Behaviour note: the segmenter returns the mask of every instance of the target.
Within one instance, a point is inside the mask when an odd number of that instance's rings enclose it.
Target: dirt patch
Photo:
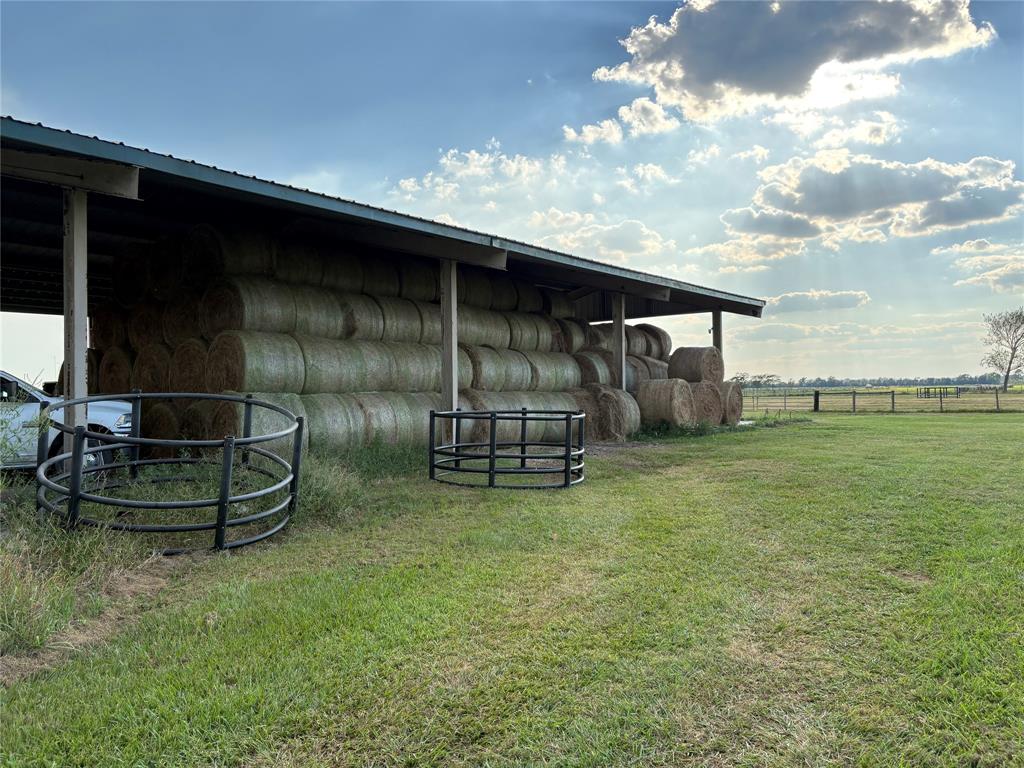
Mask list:
[[[115,574],[101,593],[106,606],[97,617],[72,623],[68,628],[52,637],[45,648],[22,654],[0,655],[0,686],[6,687],[42,671],[53,668],[84,649],[105,641],[138,618],[142,602],[160,592],[169,582],[175,572],[193,563],[200,555],[186,555],[175,557],[154,556],[137,568]]]

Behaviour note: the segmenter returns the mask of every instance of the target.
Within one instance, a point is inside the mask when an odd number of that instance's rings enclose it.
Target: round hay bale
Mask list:
[[[359,258],[351,254],[339,252],[334,249],[327,248],[320,251],[323,258],[323,273],[321,285],[344,294],[363,294],[364,284],[363,266]]]
[[[117,394],[128,393],[132,388],[132,362],[128,351],[121,347],[111,347],[104,352],[100,360],[98,375],[99,392],[107,394]]]
[[[557,319],[553,322],[558,329],[558,334],[553,333],[553,341],[552,345],[553,351],[559,351],[571,354],[577,354],[586,344],[586,330],[584,326],[574,320],[564,319]]]
[[[739,422],[742,417],[743,409],[743,402],[742,387],[740,383],[731,381],[721,383],[719,388],[722,397],[723,411],[722,423],[734,426]]]
[[[457,312],[458,339],[460,343],[473,346],[489,346],[496,349],[509,349],[510,335],[509,324],[502,313],[488,311],[470,306],[459,306]]]
[[[581,368],[573,356],[563,353],[533,351],[523,353],[530,363],[532,371],[532,390],[542,392],[559,392],[581,386]]]
[[[695,423],[693,398],[689,384],[682,379],[664,379],[666,380],[646,381],[639,383],[636,399],[641,415],[641,423],[646,426],[666,424],[676,427],[688,426]]]
[[[441,345],[443,340],[443,331],[440,305],[418,301],[414,303],[420,315],[422,330],[419,342],[424,344]]]
[[[305,286],[296,286],[292,289],[295,306],[295,314],[294,333],[305,334],[333,339],[342,338],[345,332],[344,319],[339,299],[336,293],[324,288]]]
[[[646,356],[639,356],[639,359],[647,366],[650,380],[661,380],[668,379],[668,364],[658,358]]]
[[[367,295],[379,297],[395,297],[399,295],[400,289],[400,281],[398,269],[394,261],[381,255],[364,255],[360,260],[362,268],[363,283],[362,292]]]
[[[89,395],[101,393],[99,382],[99,370],[102,356],[98,349],[88,348],[86,358],[86,390]],[[65,386],[65,373],[66,369],[65,362],[62,362],[59,368],[55,388],[56,393],[62,395],[66,395]]]
[[[495,349],[497,353],[502,360],[505,372],[505,380],[502,391],[529,391],[534,388],[533,375],[533,368],[526,356],[520,351],[508,349]]]
[[[534,351],[539,350],[538,325],[532,314],[515,312],[506,312],[501,313],[509,327],[509,341],[508,346],[513,349],[524,351],[529,350]]]
[[[364,415],[365,425],[365,443],[370,444],[377,442],[388,444],[398,444],[403,432],[400,420],[405,414],[405,409],[400,407],[397,412],[391,399],[387,393],[373,392],[352,395],[353,399],[357,402]]]
[[[355,397],[347,394],[313,394],[301,396],[302,402],[306,412],[310,449],[319,452],[342,452],[360,447],[365,444],[367,432],[366,418],[363,411]]]
[[[574,316],[575,312],[573,304],[564,291],[548,288],[540,289],[542,300],[542,311],[546,314],[558,319],[570,318]]]
[[[517,304],[516,309],[520,312],[542,312],[544,307],[543,298],[539,289],[534,285],[526,281],[516,280],[515,282],[517,294]]]
[[[646,335],[641,331],[627,324],[624,329],[626,338],[627,350],[627,354],[638,356],[644,356],[648,355],[648,340]]]
[[[132,382],[134,387],[146,392],[170,392],[170,374],[172,362],[172,352],[164,343],[153,343],[142,348],[135,359],[132,371]]]
[[[420,311],[411,300],[400,298],[376,297],[375,299],[381,310],[384,325],[382,337],[382,341],[403,342],[413,342],[418,343],[422,337],[423,327]]]
[[[534,392],[507,392],[501,393],[466,390],[465,394],[471,410],[496,411],[518,411],[524,408],[531,410],[537,409],[537,399]],[[496,439],[498,443],[518,443],[521,438],[521,421],[509,419],[495,419]],[[483,419],[463,422],[463,439],[478,443],[487,444],[490,438],[490,421]],[[545,422],[527,422],[527,440],[533,442],[543,441],[545,432]]]
[[[723,422],[723,403],[722,394],[719,389],[719,384],[708,381],[703,381],[690,384],[694,402],[694,416],[696,422],[717,425]]]
[[[150,344],[164,341],[162,314],[162,306],[153,300],[134,306],[129,315],[127,329],[128,341],[133,350],[138,351]]]
[[[400,289],[399,295],[405,299],[430,302],[438,301],[440,297],[439,278],[439,268],[436,262],[418,259],[411,257],[405,257],[398,262]]]
[[[200,318],[204,336],[209,339],[226,330],[261,331],[288,333],[294,331],[296,324],[296,307],[293,288],[287,284],[260,277],[244,276],[231,276],[217,281],[206,290],[201,301]]]
[[[718,384],[723,383],[724,373],[724,367],[721,355],[715,347],[680,347],[673,352],[669,361],[669,378],[680,378],[692,383],[703,381],[709,381]]]
[[[145,438],[164,440],[176,440],[181,438],[181,427],[179,418],[175,410],[169,403],[156,400],[142,400],[140,435]],[[143,447],[139,453],[145,458],[170,458],[176,456],[177,448],[169,447]]]
[[[652,324],[640,324],[635,327],[644,332],[648,339],[649,355],[663,361],[668,362],[672,351],[672,341],[670,335],[663,329]]]
[[[589,347],[611,351],[612,347],[612,328],[611,324],[592,324],[588,326],[587,331],[586,346]]]
[[[112,291],[115,301],[123,307],[132,307],[141,302],[145,302],[149,297],[152,286],[152,272],[150,258],[147,252],[116,256],[113,262],[112,273]]]
[[[234,402],[220,402],[214,411],[211,421],[211,439],[221,439],[229,435],[239,438],[244,434],[244,404]],[[291,422],[286,416],[262,407],[254,406],[252,415],[251,436],[265,435],[280,431],[288,427]],[[308,420],[304,404],[299,395],[287,392],[251,392],[253,398],[275,404],[288,410],[295,416]],[[292,458],[295,434],[293,434],[268,442],[258,443],[255,447],[270,451],[290,462]],[[302,451],[307,451],[309,444],[309,429],[304,427],[301,444]]]
[[[292,238],[286,234],[272,243],[274,275],[277,279],[294,285],[321,286],[324,278],[324,261],[318,249],[313,245],[301,239]]]
[[[576,412],[578,408],[575,397],[571,394],[566,392],[536,392],[531,399],[533,409],[540,410]],[[547,442],[564,444],[566,428],[564,420],[551,420],[542,422],[543,426],[542,439]],[[578,431],[578,427],[574,424],[570,427],[572,434],[572,439],[576,438]]]
[[[92,347],[102,352],[110,348],[124,345],[127,339],[127,331],[124,312],[112,307],[101,307],[94,310],[90,316],[89,340]]]
[[[274,255],[270,238],[263,233],[253,229],[248,221],[244,226],[220,228],[207,224],[198,225],[185,234],[181,244],[181,255],[185,268],[185,277],[191,284],[201,288],[207,285],[212,278],[224,275],[257,275],[268,276],[273,273]]]
[[[341,313],[342,327],[341,338],[374,341],[380,341],[384,333],[384,317],[379,303],[371,296],[356,294],[340,294],[338,298]]]
[[[440,347],[409,343],[394,343],[389,345],[395,361],[393,376],[389,386],[380,388],[403,392],[439,391],[441,387],[441,374],[442,356]]]
[[[181,413],[179,418],[181,435],[182,439],[197,440],[206,440],[213,439],[213,417],[219,403],[213,400],[198,400],[190,402]]]
[[[612,384],[613,378],[611,367],[603,350],[583,349],[573,356],[580,369],[581,375],[581,384],[585,386],[591,384],[601,384],[608,385]]]
[[[409,421],[408,435],[411,443],[417,445],[426,445],[429,441],[429,414],[431,410],[437,411],[441,410],[441,397],[439,393],[425,392],[414,392],[410,393],[395,393],[395,397],[403,401],[406,405]]]
[[[200,339],[189,339],[177,345],[174,349],[169,380],[170,389],[176,392],[203,392],[206,388],[206,374],[208,362],[208,348],[206,342]]]
[[[201,294],[197,290],[184,286],[163,308],[161,321],[163,340],[173,349],[186,340],[202,336],[202,329],[200,317]]]
[[[640,428],[641,420],[639,407],[635,399],[628,393],[616,387],[599,384],[591,384],[586,387],[596,398],[598,410],[598,434],[602,435],[601,439],[619,442],[626,440]]]
[[[457,293],[460,313],[465,306],[486,310],[492,308],[492,285],[491,278],[487,271],[480,268],[459,266],[457,280]]]
[[[187,283],[186,266],[184,260],[181,256],[181,238],[175,235],[161,238],[153,247],[150,262],[151,290],[153,297],[162,302],[168,302],[174,299]]]
[[[604,439],[599,430],[599,412],[598,403],[595,393],[583,387],[570,390],[566,393],[573,398],[577,410],[585,413],[585,436],[589,439],[600,441]]]
[[[460,347],[457,352],[458,358],[458,386],[459,390],[470,388],[472,384],[473,373],[473,369],[471,361],[465,349]]]
[[[206,383],[207,391],[217,393],[229,391],[260,392],[302,392],[305,379],[305,365],[302,349],[293,337],[285,334],[244,331],[225,331],[217,336],[209,346]]]
[[[541,315],[530,315],[537,327],[537,351],[546,352],[558,351],[554,348],[555,343],[554,340],[555,333],[553,325],[552,318]]]
[[[294,337],[304,362],[303,394],[307,394],[369,391],[391,388],[394,376],[395,360],[389,345],[376,342],[349,340],[334,340],[303,335]]]
[[[516,309],[518,302],[518,294],[515,282],[506,274],[496,273],[490,277],[490,308],[497,311],[511,311]]]
[[[651,379],[650,372],[646,364],[638,357],[631,355],[626,355],[626,390],[635,395],[640,383]]]
[[[469,387],[475,390],[501,392],[505,387],[506,375],[506,364],[504,358],[495,350],[489,347],[473,346],[463,346],[459,348],[464,350],[470,362],[472,374]]]

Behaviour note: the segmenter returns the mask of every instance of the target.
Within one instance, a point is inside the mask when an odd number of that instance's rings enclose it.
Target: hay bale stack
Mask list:
[[[162,317],[162,306],[153,300],[134,306],[129,315],[127,329],[128,342],[132,349],[138,351],[150,344],[164,341]]]
[[[328,289],[308,286],[293,286],[292,291],[295,308],[295,319],[293,331],[298,334],[307,334],[333,339],[342,338],[345,331],[344,319],[337,294]]]
[[[492,309],[492,282],[488,272],[481,268],[469,267],[460,267],[458,272],[457,285],[457,293],[460,313],[464,305],[480,309]]]
[[[565,292],[549,288],[541,288],[541,293],[544,313],[558,319],[572,318],[575,313],[574,307],[572,302],[568,297]]]
[[[405,402],[409,418],[409,434],[411,443],[417,445],[426,445],[429,441],[429,414],[431,410],[437,411],[441,410],[441,394],[430,392],[413,392],[411,393],[395,393],[397,397]]]
[[[581,386],[581,368],[573,356],[563,353],[532,351],[522,353],[530,363],[532,374],[532,390],[542,392],[559,392]]]
[[[506,363],[504,358],[495,350],[489,347],[473,346],[461,346],[470,361],[472,375],[469,388],[482,391],[500,392],[505,388],[506,376]]]
[[[573,356],[579,366],[581,373],[581,384],[585,386],[591,384],[600,384],[609,385],[613,383],[614,378],[611,365],[604,350],[588,349],[582,349]]]
[[[410,392],[439,391],[441,387],[442,352],[440,347],[409,343],[395,343],[388,345],[395,361],[390,385],[381,389],[399,392]]]
[[[543,298],[539,289],[531,283],[524,281],[516,280],[515,285],[517,293],[517,303],[516,308],[519,312],[536,313],[542,312],[544,308]]]
[[[361,294],[364,290],[364,276],[362,262],[353,255],[346,253],[341,253],[331,249],[324,249],[320,251],[323,258],[323,273],[321,286],[344,294]]]
[[[571,354],[575,354],[586,346],[587,331],[584,325],[574,320],[566,319],[555,319],[552,330],[552,350]],[[556,334],[555,327],[558,329]]]
[[[641,422],[640,411],[636,401],[630,394],[616,387],[599,384],[591,384],[585,388],[595,396],[598,410],[597,421],[597,432],[605,440],[622,442],[639,430]]]
[[[100,360],[98,375],[99,392],[107,394],[117,394],[128,393],[132,388],[132,361],[128,351],[121,347],[111,347],[104,352]]]
[[[661,380],[668,379],[668,363],[654,357],[644,356],[638,357],[647,366],[649,373],[650,380]]]
[[[566,393],[572,397],[575,403],[576,410],[583,412],[585,416],[585,436],[589,439],[600,441],[605,439],[599,430],[599,410],[597,398],[594,392],[582,387],[570,390]]]
[[[232,402],[220,402],[214,411],[211,421],[212,439],[220,439],[229,435],[241,438],[244,427],[244,407],[242,403]],[[283,415],[263,407],[253,406],[251,435],[255,436],[271,434],[287,428],[291,422]],[[271,403],[287,409],[295,416],[308,418],[300,395],[288,392],[252,392],[253,398]],[[295,437],[293,433],[285,437],[265,443],[259,443],[255,447],[270,451],[291,462]],[[304,429],[301,445],[303,451],[309,448],[309,429]]]
[[[160,239],[153,247],[150,260],[151,292],[158,301],[165,302],[172,301],[187,284],[188,278],[184,261],[181,257],[181,244],[180,237],[173,235]]]
[[[175,347],[172,356],[172,361],[169,382],[170,389],[176,392],[206,392],[206,374],[208,363],[208,346],[202,339],[189,339]]]
[[[362,293],[373,296],[392,297],[398,296],[400,291],[400,281],[398,269],[395,263],[386,257],[374,254],[365,256],[360,259],[363,280]]]
[[[185,234],[181,246],[181,254],[185,267],[185,277],[192,284],[201,288],[209,283],[212,278],[224,275],[251,275],[268,276],[274,273],[274,255],[271,239],[248,223],[242,226],[221,228],[206,224],[200,224]]]
[[[666,362],[668,361],[672,352],[672,341],[670,336],[666,331],[659,327],[652,324],[638,324],[636,327],[648,336],[649,355]]]
[[[639,357],[648,355],[648,340],[646,335],[641,331],[627,324],[624,328],[626,342],[627,354]]]
[[[508,347],[521,351],[536,350],[540,349],[539,326],[535,316],[526,313],[512,312],[501,313],[509,328],[509,340]]]
[[[114,259],[112,271],[112,291],[115,301],[123,307],[131,307],[148,299],[152,285],[152,277],[151,264],[148,253],[140,252],[127,255],[120,255]]]
[[[354,396],[346,394],[315,394],[301,396],[306,415],[310,449],[319,452],[334,452],[345,451],[365,445],[367,431],[366,418],[363,410]]]
[[[420,311],[412,301],[401,298],[376,297],[376,301],[381,310],[383,321],[383,333],[381,339],[385,341],[410,342],[418,343],[422,339],[423,325]]]
[[[466,397],[471,410],[488,411],[518,411],[525,407],[529,410],[537,408],[537,393],[527,392],[484,392],[473,390],[467,390],[462,394]],[[463,440],[477,443],[488,444],[490,431],[490,421],[481,419],[463,422]],[[518,442],[521,438],[521,421],[498,419],[495,423],[497,442]],[[527,422],[527,440],[533,442],[543,441],[545,433],[545,424],[541,422]]]
[[[635,394],[641,382],[651,380],[650,372],[646,364],[638,357],[631,355],[626,355],[626,378],[625,389],[632,394]]]
[[[185,341],[202,336],[202,328],[200,314],[201,299],[202,294],[194,288],[184,287],[163,307],[161,320],[162,338],[172,350]]]
[[[225,331],[217,336],[209,347],[206,381],[206,390],[214,393],[230,391],[297,393],[302,392],[305,379],[305,365],[302,349],[293,337],[286,334],[245,331]]]
[[[505,274],[495,273],[490,279],[490,308],[496,311],[511,311],[516,309],[518,302],[518,294],[515,283],[512,278]]]
[[[646,381],[639,384],[636,400],[640,411],[641,423],[646,426],[665,424],[676,427],[688,426],[695,423],[693,397],[689,384],[682,379],[665,379],[667,380]]]
[[[164,440],[180,440],[181,430],[180,422],[176,410],[170,404],[162,401],[144,399],[142,402],[140,432],[141,437]],[[177,449],[173,447],[147,447],[141,449],[142,458],[171,458],[177,454]]]
[[[439,269],[436,262],[407,257],[401,260],[398,266],[399,272],[400,290],[399,295],[403,298],[411,300],[431,302],[438,301],[440,297],[439,278]]]
[[[722,423],[734,426],[739,422],[742,417],[743,407],[743,401],[742,388],[740,383],[732,381],[722,383],[719,387],[722,398],[723,410]]]
[[[146,392],[170,392],[170,376],[172,361],[172,352],[169,347],[161,342],[147,345],[139,351],[132,369],[132,382],[134,387]]]
[[[214,339],[220,332],[229,330],[260,331],[288,333],[294,331],[296,324],[296,308],[293,288],[289,285],[262,277],[244,276],[228,276],[217,281],[206,290],[201,301],[200,318],[204,336],[208,339]]]
[[[575,397],[567,392],[536,392],[531,399],[531,407],[536,410],[563,411],[576,412],[578,408]],[[547,442],[564,444],[566,431],[565,422],[560,420],[543,421],[543,434],[542,439]],[[574,422],[571,426],[571,439],[575,439],[578,434],[578,427]]]
[[[437,304],[418,301],[414,303],[420,315],[422,329],[420,338],[418,340],[421,344],[441,345],[443,340],[443,331],[441,311]]]
[[[93,311],[90,318],[89,340],[92,347],[101,351],[118,346],[123,346],[127,340],[127,331],[124,312],[111,307],[100,307]]]
[[[586,346],[592,348],[612,351],[612,325],[606,324],[589,325],[587,331]]]
[[[195,400],[186,406],[179,417],[181,439],[190,440],[206,440],[213,439],[213,417],[219,403],[213,400]]]
[[[457,314],[458,337],[460,342],[472,346],[489,346],[496,349],[509,349],[510,335],[510,327],[503,314],[489,311],[470,306],[459,306]]]
[[[520,351],[508,349],[495,350],[503,362],[505,373],[505,382],[503,386],[503,391],[527,391],[534,389],[533,374],[533,369],[528,358]]]
[[[380,305],[373,297],[359,294],[340,294],[338,299],[341,315],[342,332],[340,338],[380,341],[384,333],[384,316]]]
[[[379,342],[355,340],[334,340],[302,335],[293,337],[303,362],[302,394],[335,393],[372,391],[390,388],[394,379],[396,363],[390,346]]]
[[[387,393],[372,392],[351,395],[362,411],[365,423],[364,442],[368,444],[376,442],[388,444],[397,444],[404,433],[408,432],[399,421],[406,415],[405,408],[400,407],[397,412],[392,399]]]
[[[680,347],[673,352],[669,361],[669,378],[680,378],[692,383],[703,381],[710,381],[717,385],[723,382],[724,374],[724,365],[719,351],[714,347]]]
[[[697,422],[715,425],[722,423],[723,417],[723,400],[718,384],[708,381],[703,381],[690,384],[694,403],[694,417]]]
[[[286,234],[272,243],[274,275],[277,279],[293,285],[322,286],[324,274],[324,261],[317,247],[303,239],[293,239]]]

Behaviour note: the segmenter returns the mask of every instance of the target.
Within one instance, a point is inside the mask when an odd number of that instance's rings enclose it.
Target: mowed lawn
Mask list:
[[[387,479],[318,462],[306,477],[306,516],[274,544],[191,563],[110,640],[0,692],[0,765],[25,765],[376,765],[746,765],[1024,765],[1024,415],[826,416],[804,423],[632,447],[589,459],[587,483],[569,491],[523,492],[452,489],[428,482],[420,472]]]

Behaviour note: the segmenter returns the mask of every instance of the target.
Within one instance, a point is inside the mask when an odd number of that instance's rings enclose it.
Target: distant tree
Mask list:
[[[750,380],[750,375],[745,372],[740,372],[731,377],[731,381],[738,383],[742,385],[746,385]]]
[[[1002,391],[1007,391],[1011,376],[1024,372],[1024,307],[1016,309],[982,316],[988,329],[984,342],[989,350],[981,362],[982,365],[990,366],[998,371],[1002,377]]]

